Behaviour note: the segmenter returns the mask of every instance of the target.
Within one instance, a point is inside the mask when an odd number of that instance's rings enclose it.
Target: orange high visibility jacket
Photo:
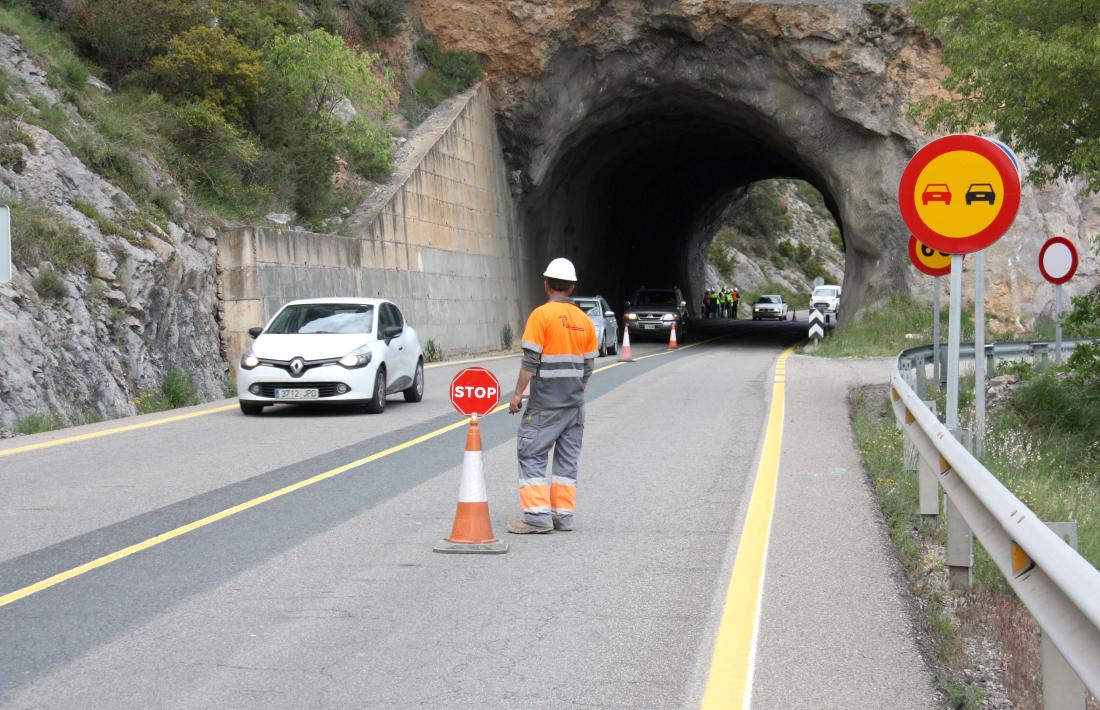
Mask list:
[[[555,298],[532,311],[522,337],[522,346],[525,352],[522,368],[534,374],[528,408],[535,411],[579,406],[583,404],[583,386],[591,372],[598,353],[595,326],[585,313],[566,298]]]

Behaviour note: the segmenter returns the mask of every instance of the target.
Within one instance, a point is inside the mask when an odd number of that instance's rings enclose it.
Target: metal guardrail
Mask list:
[[[1048,527],[969,452],[926,405],[903,373],[918,379],[917,370],[924,370],[933,355],[932,345],[905,350],[898,357],[892,371],[892,405],[900,427],[915,448],[921,462],[946,493],[949,518],[954,506],[985,548],[1010,585],[1041,627],[1045,644],[1052,641],[1057,659],[1048,663],[1049,649],[1044,649],[1044,696],[1047,707],[1084,707],[1084,692],[1078,692],[1079,701],[1073,700],[1073,693],[1052,686],[1076,680],[1056,665],[1062,659],[1095,696],[1100,698],[1100,572]],[[1004,357],[1031,355],[1048,344],[995,344],[993,354]],[[974,347],[963,348],[963,356],[974,357]],[[1077,344],[1072,340],[1062,344],[1067,351]],[[949,528],[949,566],[952,541]],[[922,490],[922,513],[926,495]]]

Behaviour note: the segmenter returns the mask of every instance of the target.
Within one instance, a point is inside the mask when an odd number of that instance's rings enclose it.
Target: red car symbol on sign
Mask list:
[[[937,184],[933,183],[926,186],[922,194],[922,201],[923,205],[928,205],[931,201],[942,202],[949,206],[951,202],[951,194],[949,188],[946,184]]]

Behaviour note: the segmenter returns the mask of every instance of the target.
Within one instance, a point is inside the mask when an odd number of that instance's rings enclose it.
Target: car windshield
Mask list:
[[[674,291],[640,291],[635,296],[634,305],[639,306],[677,306],[676,295]]]
[[[578,307],[589,315],[597,316],[602,315],[602,312],[599,301],[588,299],[577,299],[574,302]]]
[[[364,304],[297,304],[288,306],[281,311],[265,332],[272,334],[367,334],[373,331],[373,306]]]
[[[830,298],[836,296],[836,289],[832,288],[817,288],[813,293],[813,298]]]
[[[756,304],[778,304],[782,302],[780,296],[770,295],[764,295],[757,298]]]

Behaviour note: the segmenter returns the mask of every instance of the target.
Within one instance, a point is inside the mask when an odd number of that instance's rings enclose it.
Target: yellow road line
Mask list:
[[[94,439],[121,433],[143,429],[186,420],[239,408],[235,403],[194,412],[166,417],[134,424],[51,440],[38,443],[4,449],[0,449],[0,457],[72,443]]]
[[[288,494],[394,454],[466,425],[469,420],[463,419],[382,451],[327,471],[231,507],[91,561],[11,592],[0,596],[0,608],[7,605],[103,566],[153,547]],[[502,404],[491,410],[490,415],[506,410],[509,404]],[[619,362],[602,367],[594,372],[601,372],[623,364]],[[668,351],[644,356],[651,357],[676,351]],[[132,427],[151,426],[156,423],[147,423]],[[203,413],[194,413],[186,416],[198,416]]]
[[[186,414],[171,416],[149,421],[73,436],[55,439],[49,441],[4,449],[0,449],[0,457],[11,455],[94,439],[186,420],[235,409],[239,406],[235,403]],[[425,365],[425,369],[432,369],[452,365],[457,365],[508,359],[519,357],[518,353],[506,355],[436,363]]]
[[[701,706],[705,710],[732,708],[748,708],[750,704],[756,641],[768,543],[777,485],[784,414],[785,384],[781,375],[777,375],[773,382],[772,398],[763,448],[744,525],[740,539],[715,645],[708,679]],[[784,351],[777,363],[777,369],[784,372],[787,359],[793,351],[793,347]]]

